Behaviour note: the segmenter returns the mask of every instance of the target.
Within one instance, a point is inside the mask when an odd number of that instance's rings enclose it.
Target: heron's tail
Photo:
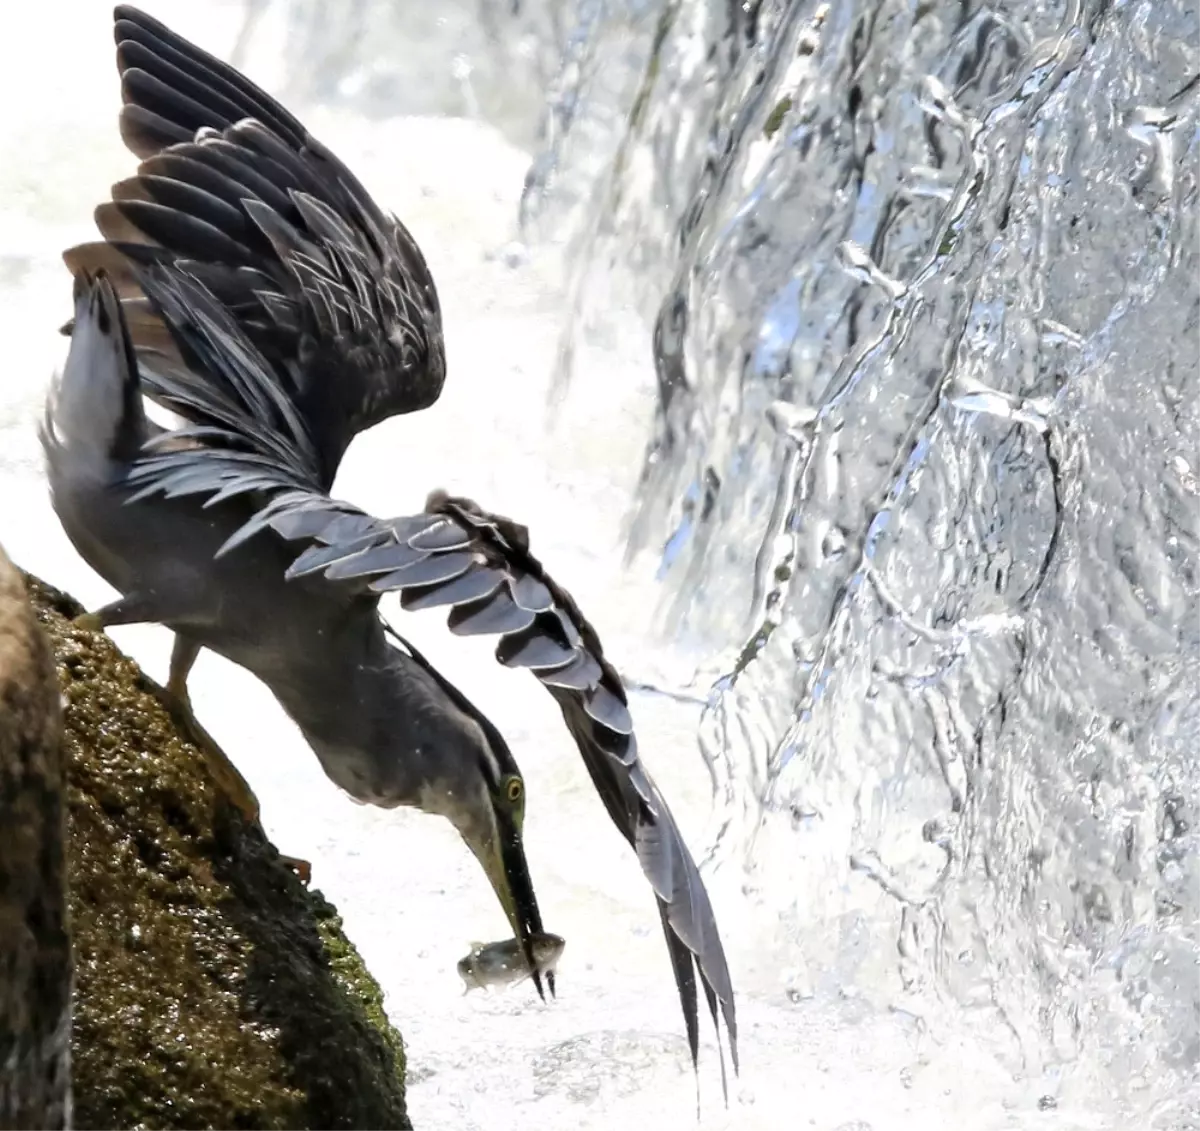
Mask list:
[[[92,276],[83,272],[76,276],[74,288],[75,312],[67,361],[52,384],[40,433],[52,484],[62,480],[102,482],[110,480],[117,469],[135,460],[148,434],[136,357],[117,295],[104,272]]]

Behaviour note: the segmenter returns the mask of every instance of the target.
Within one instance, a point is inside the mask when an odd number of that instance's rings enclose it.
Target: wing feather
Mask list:
[[[284,107],[240,73],[133,6],[116,8],[114,30],[122,92],[121,133],[129,149],[142,160],[136,175],[119,183],[96,211],[97,226],[116,255],[142,263],[191,261],[191,269],[238,318],[293,397],[318,453],[322,484],[328,489],[352,436],[390,416],[421,409],[437,401],[446,375],[440,303],[424,256],[403,223],[384,214],[355,176]],[[69,267],[95,270],[97,255],[84,245],[64,253]],[[141,353],[156,346],[155,328],[130,323],[135,346]]]

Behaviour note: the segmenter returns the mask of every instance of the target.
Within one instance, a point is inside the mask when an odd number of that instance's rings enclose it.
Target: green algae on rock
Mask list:
[[[383,1015],[381,992],[344,936],[336,912],[315,892],[305,889],[256,826],[249,826],[213,787],[200,753],[178,735],[150,680],[107,637],[77,629],[68,620],[83,610],[71,599],[27,575],[31,602],[52,644],[63,690],[70,840],[70,907],[77,972],[72,1057],[76,1127],[409,1128],[404,1099],[402,1043]]]

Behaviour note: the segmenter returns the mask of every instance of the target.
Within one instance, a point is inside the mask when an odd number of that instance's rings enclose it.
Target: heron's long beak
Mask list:
[[[502,814],[497,813],[482,844],[470,844],[484,869],[520,944],[540,997],[545,999],[541,976],[532,949],[533,937],[543,933],[542,921],[526,859],[520,831]],[[545,978],[553,997],[555,989],[553,971],[548,971]]]

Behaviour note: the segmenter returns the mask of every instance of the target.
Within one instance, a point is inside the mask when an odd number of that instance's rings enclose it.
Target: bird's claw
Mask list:
[[[172,716],[185,735],[202,754],[209,772],[218,790],[237,808],[248,823],[260,827],[260,804],[251,787],[224,751],[201,725],[194,715],[185,688],[169,682],[166,693]],[[311,884],[312,867],[310,862],[296,857],[280,854],[280,861],[293,872],[306,888]]]
[[[249,784],[228,756],[197,720],[185,691],[181,693],[169,684],[164,695],[170,714],[185,738],[192,743],[202,755],[209,773],[216,787],[239,811],[249,824],[260,825],[260,803]]]
[[[185,732],[188,738],[200,751],[204,757],[207,768],[217,788],[239,811],[247,823],[256,826],[260,825],[261,810],[259,801],[248,783],[222,750],[193,719],[194,727],[186,727]]]
[[[312,867],[311,863],[302,859],[281,854],[280,859],[282,863],[293,871],[304,886],[308,887],[311,882]]]
[[[94,633],[98,633],[104,631],[104,624],[102,619],[97,612],[85,612],[72,619],[72,626],[83,631]]]

